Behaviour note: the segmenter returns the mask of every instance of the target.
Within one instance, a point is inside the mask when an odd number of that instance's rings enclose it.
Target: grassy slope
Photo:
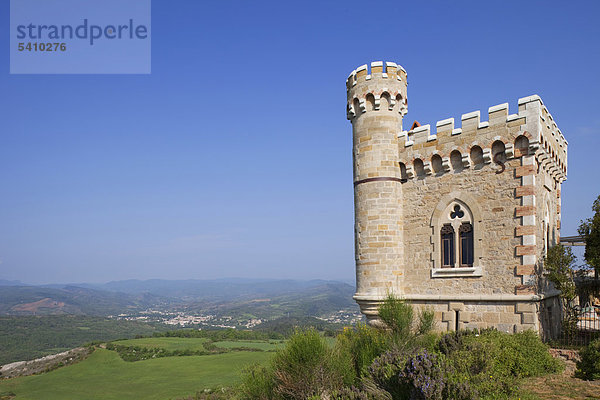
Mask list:
[[[273,341],[273,340],[269,342],[265,341],[250,341],[241,340],[237,341],[224,341],[214,342],[215,346],[222,348],[239,348],[241,347],[250,348],[268,351],[269,350],[274,350],[282,347],[283,341]]]
[[[171,357],[128,363],[120,359],[116,352],[98,349],[87,359],[81,363],[66,367],[41,375],[18,378],[0,382],[0,393],[11,391],[17,394],[16,400],[135,400],[164,400],[187,396],[207,387],[234,384],[239,378],[240,372],[244,365],[257,362],[264,363],[271,354],[264,352],[236,352],[205,356]]]
[[[105,341],[119,339],[131,338],[137,335],[150,335],[154,332],[168,330],[167,326],[153,325],[136,321],[121,321],[98,317],[65,315],[63,316],[34,316],[12,317],[0,316],[0,365],[16,361],[29,360],[73,348],[95,340]]]
[[[167,337],[153,337],[149,338],[146,338],[123,340],[112,342],[116,345],[131,346],[136,346],[152,348],[162,348],[169,351],[184,350],[200,351],[205,350],[203,344],[210,340],[206,338],[189,338]]]
[[[149,338],[134,339],[114,341],[113,343],[117,345],[130,346],[136,346],[152,348],[162,348],[169,351],[182,350],[190,350],[195,351],[200,350],[204,350],[203,344],[210,340],[206,338],[190,338],[168,337],[153,337]],[[215,346],[227,349],[243,347],[268,351],[278,348],[283,341],[277,341],[273,340],[269,341],[253,340],[238,340],[236,341],[222,341],[214,342]]]

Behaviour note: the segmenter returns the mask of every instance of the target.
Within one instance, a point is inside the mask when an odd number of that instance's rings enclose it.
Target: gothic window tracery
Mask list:
[[[431,258],[431,278],[438,278],[483,277],[483,267],[482,262],[484,251],[481,234],[482,224],[481,210],[476,199],[466,192],[456,191],[449,194],[442,196],[434,210],[430,220],[432,249]]]
[[[439,232],[440,236],[440,256],[441,268],[473,267],[474,261],[474,231],[472,215],[469,208],[462,202],[455,200],[449,204],[442,216],[441,227]]]

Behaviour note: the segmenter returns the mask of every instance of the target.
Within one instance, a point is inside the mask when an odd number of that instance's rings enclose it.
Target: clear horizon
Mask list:
[[[0,40],[1,133],[0,158],[0,279],[47,284],[62,282],[102,282],[131,279],[212,279],[224,277],[287,279],[325,279],[354,281],[352,154],[351,124],[345,118],[345,78],[357,66],[374,61],[396,61],[408,71],[408,114],[403,121],[406,129],[415,119],[425,125],[480,109],[485,121],[488,107],[508,102],[510,114],[517,112],[517,99],[538,93],[569,143],[568,178],[562,189],[562,236],[575,235],[580,220],[591,216],[592,203],[600,193],[597,159],[600,147],[599,52],[600,25],[596,21],[600,3],[529,2],[487,3],[475,2],[418,4],[346,2],[213,2],[153,0],[152,5],[152,73],[148,75],[9,75],[9,35]],[[9,32],[9,1],[0,4],[0,25]]]
[[[207,282],[230,281],[245,281],[250,282],[254,281],[263,282],[291,281],[306,282],[316,281],[335,282],[347,283],[352,285],[355,283],[354,279],[350,280],[338,279],[312,279],[308,278],[304,279],[300,279],[256,278],[224,277],[220,278],[208,279],[169,279],[153,278],[116,280],[93,282],[40,282],[36,283],[28,282],[24,282],[20,280],[6,280],[0,277],[0,287],[3,286],[1,282],[18,282],[27,286],[50,286],[61,285],[66,286],[89,285],[104,285],[117,282],[137,281],[140,282],[157,281],[176,282],[199,281]]]

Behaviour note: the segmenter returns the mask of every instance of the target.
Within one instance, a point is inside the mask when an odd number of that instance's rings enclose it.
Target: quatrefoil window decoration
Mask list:
[[[463,217],[464,215],[464,211],[462,210],[461,209],[460,205],[456,204],[453,209],[455,210],[450,213],[451,220],[452,219],[459,218],[459,219]]]

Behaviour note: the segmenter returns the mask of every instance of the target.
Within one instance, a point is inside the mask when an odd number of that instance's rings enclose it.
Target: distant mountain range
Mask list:
[[[9,280],[0,279],[0,286],[22,286],[27,285],[20,281],[16,280],[11,281]]]
[[[18,281],[0,280],[0,315],[36,315],[77,314],[101,316],[116,315],[123,313],[130,314],[151,308],[160,310],[181,309],[191,312],[237,315],[249,314],[262,318],[269,318],[283,316],[318,316],[344,309],[355,309],[357,304],[351,299],[355,288],[347,283],[336,281],[314,280],[307,281],[293,280],[226,279],[208,280],[164,280],[155,279],[115,281],[103,284],[89,284],[49,285],[41,286],[25,285]]]
[[[53,288],[33,286],[0,286],[0,315],[42,315],[65,314],[79,314],[101,316],[121,313],[126,310],[142,309],[160,304],[165,305],[170,303],[170,299],[166,299],[147,293],[134,295],[70,286],[59,288]]]

